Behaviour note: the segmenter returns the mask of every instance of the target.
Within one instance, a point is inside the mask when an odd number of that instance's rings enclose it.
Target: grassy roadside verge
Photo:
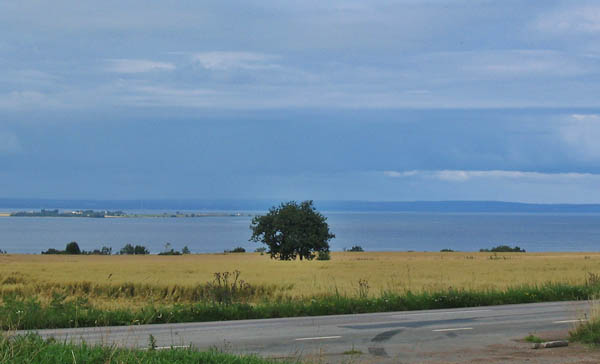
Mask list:
[[[0,328],[12,330],[120,325],[213,321],[346,314],[433,309],[453,308],[573,300],[583,300],[596,296],[600,293],[600,284],[571,285],[560,283],[545,283],[547,284],[521,286],[497,290],[474,291],[459,289],[451,289],[435,292],[413,293],[409,291],[401,293],[384,293],[377,297],[350,297],[337,294],[302,300],[283,300],[275,302],[263,302],[255,304],[228,302],[230,303],[210,303],[180,304],[165,306],[147,306],[140,309],[122,309],[104,310],[96,308],[83,299],[68,301],[62,296],[56,295],[49,304],[42,304],[35,299],[26,299],[7,295],[0,306]]]
[[[252,356],[241,356],[212,351],[203,352],[192,349],[148,350],[118,348],[109,346],[91,346],[84,344],[77,344],[61,343],[51,340],[45,340],[36,335],[30,335],[7,338],[0,337],[0,363],[23,364],[27,363],[48,364],[78,363],[95,364],[137,364],[141,363],[150,364],[250,364],[267,364],[275,362]]]
[[[570,331],[570,339],[573,341],[577,341],[595,346],[600,346],[600,302],[596,296],[592,303],[590,310],[580,322],[576,325],[574,329]]]

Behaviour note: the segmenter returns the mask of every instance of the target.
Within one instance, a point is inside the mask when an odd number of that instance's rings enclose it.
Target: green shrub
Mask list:
[[[48,250],[44,251],[41,252],[41,254],[51,255],[58,254],[65,254],[65,251],[58,250],[54,248],[49,248]]]
[[[587,322],[581,322],[574,330],[570,332],[570,336],[571,340],[594,345],[600,345],[600,321],[598,320]]]
[[[65,250],[66,254],[77,255],[81,254],[81,251],[77,242],[73,241],[69,243],[66,246]]]
[[[182,253],[173,249],[172,249],[168,251],[164,251],[157,254],[159,255],[164,256],[175,256],[182,255]]]
[[[322,261],[326,261],[331,260],[331,256],[329,251],[322,251],[318,253],[317,260]]]
[[[590,312],[586,316],[587,320],[581,320],[577,325],[570,333],[571,340],[599,346],[600,344],[600,303],[597,301],[593,301],[590,308]]]
[[[480,252],[520,252],[525,253],[526,251],[518,246],[515,246],[514,248],[507,245],[501,245],[488,249],[480,249]]]
[[[359,245],[355,245],[353,246],[349,249],[346,251],[351,252],[364,252],[364,249]]]
[[[127,244],[118,252],[122,255],[146,255],[150,253],[148,249],[144,246],[140,245],[136,245],[135,247],[131,244]]]
[[[532,334],[531,334],[524,338],[525,341],[532,343],[541,343],[545,341],[539,337]]]
[[[226,250],[223,252],[228,253],[245,253],[246,251],[246,249],[242,247],[236,247],[230,250]]]
[[[81,254],[90,255],[112,255],[112,247],[104,246],[100,249],[95,249],[91,251],[82,251]]]

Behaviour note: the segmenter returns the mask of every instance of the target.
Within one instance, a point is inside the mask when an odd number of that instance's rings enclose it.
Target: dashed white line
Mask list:
[[[431,330],[434,332],[438,332],[455,331],[467,330],[471,330],[474,328],[470,328],[470,327],[468,328],[453,328],[437,329]]]
[[[577,319],[575,320],[569,320],[555,321],[553,322],[554,324],[565,323],[583,322],[587,321],[587,319]]]
[[[411,313],[396,315],[392,315],[393,318],[401,318],[414,316],[429,315],[435,315],[452,314],[473,313],[485,312],[494,311],[490,309],[484,309],[482,310],[475,310],[453,311],[437,312],[425,313]]]
[[[340,337],[342,336],[325,336],[321,337],[315,337],[303,338],[299,338],[295,339],[295,341],[299,341],[316,340],[334,339],[342,338]]]

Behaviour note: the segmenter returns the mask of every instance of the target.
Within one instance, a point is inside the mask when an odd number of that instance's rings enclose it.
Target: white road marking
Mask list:
[[[439,332],[454,331],[467,330],[471,330],[474,328],[446,328],[444,329],[435,329],[431,331],[435,332]]]
[[[475,310],[453,311],[437,312],[425,313],[410,313],[398,315],[392,315],[393,318],[403,318],[412,316],[429,315],[436,315],[449,314],[470,313],[487,312],[492,311],[494,310],[488,309],[484,309],[482,310]]]
[[[325,336],[323,337],[315,337],[303,338],[299,338],[295,339],[295,341],[299,341],[314,340],[334,339],[342,338],[340,337],[342,336]]]
[[[570,320],[556,321],[552,322],[556,324],[563,323],[567,323],[580,322],[584,322],[588,320],[586,319],[578,319],[574,320]]]

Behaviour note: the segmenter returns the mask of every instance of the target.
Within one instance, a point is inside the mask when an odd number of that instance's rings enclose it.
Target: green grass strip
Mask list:
[[[275,363],[255,356],[241,356],[212,351],[203,352],[192,349],[151,350],[129,349],[105,346],[91,346],[84,343],[80,344],[59,343],[52,340],[44,340],[37,335],[32,334],[24,336],[17,336],[13,338],[0,338],[0,363],[23,364],[27,363],[46,364],[82,363],[89,364],[137,364],[141,363],[148,364],[266,364]]]
[[[593,319],[587,322],[582,322],[578,323],[577,327],[570,332],[570,339],[573,341],[578,341],[586,344],[590,344],[596,346],[600,345],[600,319]]]
[[[351,297],[340,295],[334,295],[303,300],[292,300],[273,302],[265,302],[253,305],[242,303],[221,304],[217,303],[180,304],[169,306],[149,306],[136,310],[126,309],[102,310],[94,307],[84,300],[65,301],[64,296],[58,296],[47,306],[34,299],[25,299],[15,296],[5,296],[0,307],[0,329],[22,329],[62,328],[168,323],[212,321],[311,316],[416,310],[452,308],[574,300],[585,300],[600,293],[600,285],[572,285],[560,283],[548,283],[543,285],[522,286],[499,290],[472,291],[459,289],[448,289],[443,291],[418,293],[404,292],[400,294],[390,292],[384,293],[377,297]]]

